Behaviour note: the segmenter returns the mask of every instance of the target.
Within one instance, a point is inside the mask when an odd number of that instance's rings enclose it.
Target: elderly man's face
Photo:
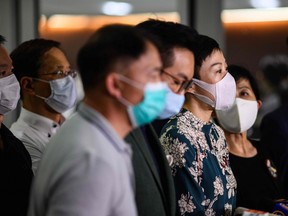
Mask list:
[[[38,76],[39,79],[45,80],[49,81],[61,78],[63,78],[63,75],[59,76],[56,71],[61,71],[65,73],[70,70],[70,65],[65,55],[60,49],[56,48],[53,48],[48,51],[47,51],[43,57],[44,60],[43,60],[41,68],[39,69]],[[36,94],[46,98],[50,96],[51,95],[51,91],[50,84],[48,83],[43,82],[39,81],[34,81],[34,86]]]

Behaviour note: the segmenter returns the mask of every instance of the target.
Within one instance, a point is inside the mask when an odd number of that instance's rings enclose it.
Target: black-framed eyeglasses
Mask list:
[[[77,75],[77,71],[73,69],[72,69],[68,71],[67,72],[59,70],[54,72],[42,74],[43,73],[37,75],[54,75],[58,77],[56,78],[62,78],[68,76],[72,76],[70,77],[75,78]]]
[[[162,69],[161,72],[166,75],[170,77],[171,78],[173,83],[171,83],[175,86],[177,86],[177,93],[179,93],[185,90],[190,86],[191,80],[182,80],[173,75]]]

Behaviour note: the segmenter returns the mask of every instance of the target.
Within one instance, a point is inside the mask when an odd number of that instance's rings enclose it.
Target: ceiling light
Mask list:
[[[131,4],[125,2],[121,2],[107,1],[109,2],[105,2],[102,6],[102,12],[107,15],[121,16],[129,14],[132,10],[133,8]]]
[[[255,8],[276,8],[280,6],[280,1],[278,0],[250,0],[250,4]]]

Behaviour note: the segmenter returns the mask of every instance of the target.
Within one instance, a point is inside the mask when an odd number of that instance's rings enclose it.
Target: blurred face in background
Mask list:
[[[7,76],[11,75],[12,73],[13,66],[12,65],[12,61],[6,49],[1,45],[0,46],[0,79]]]

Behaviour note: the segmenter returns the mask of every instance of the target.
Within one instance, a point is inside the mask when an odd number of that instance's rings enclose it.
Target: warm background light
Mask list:
[[[224,23],[232,23],[253,22],[259,22],[280,21],[288,21],[288,7],[282,7],[284,8],[264,9],[242,9],[224,10],[222,11],[221,18]]]
[[[114,23],[119,23],[126,24],[135,25],[150,18],[176,22],[180,22],[180,18],[179,14],[175,12],[169,13],[161,13],[153,14],[149,13],[141,14],[136,14],[125,16],[96,16],[74,15],[54,15],[48,18],[42,15],[39,25],[39,33],[41,37],[48,39],[52,39],[61,42],[63,48],[66,52],[67,56],[70,61],[73,68],[76,68],[76,61],[77,53],[80,48],[86,41],[91,34],[97,29],[104,25]]]

